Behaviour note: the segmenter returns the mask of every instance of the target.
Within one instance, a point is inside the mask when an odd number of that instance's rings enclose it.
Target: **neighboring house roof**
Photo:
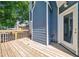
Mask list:
[[[23,23],[23,24],[18,25],[21,26],[23,27],[27,25]]]

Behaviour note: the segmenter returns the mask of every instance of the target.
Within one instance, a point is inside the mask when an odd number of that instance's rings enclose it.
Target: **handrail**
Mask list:
[[[0,30],[0,32],[18,32],[27,31],[29,30]]]

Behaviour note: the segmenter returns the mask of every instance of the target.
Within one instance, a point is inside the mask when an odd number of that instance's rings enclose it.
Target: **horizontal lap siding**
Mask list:
[[[46,3],[42,1],[37,1],[35,5],[34,11],[33,14],[33,40],[35,41],[46,45],[47,40],[46,39]]]
[[[42,30],[38,29],[34,29],[36,30],[33,30],[33,39],[38,42],[41,43],[46,44],[46,33],[45,29],[40,29]]]

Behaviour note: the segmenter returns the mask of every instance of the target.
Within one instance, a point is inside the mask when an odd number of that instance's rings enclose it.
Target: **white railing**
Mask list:
[[[27,37],[28,36],[27,32],[28,34],[28,30],[0,30],[0,41],[1,43],[9,41],[18,39]]]

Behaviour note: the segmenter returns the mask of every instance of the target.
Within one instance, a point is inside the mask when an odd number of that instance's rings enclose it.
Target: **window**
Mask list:
[[[67,43],[72,43],[73,38],[72,37],[73,32],[72,34],[73,30],[73,13],[71,13],[69,14],[64,16],[64,41],[69,42]]]

